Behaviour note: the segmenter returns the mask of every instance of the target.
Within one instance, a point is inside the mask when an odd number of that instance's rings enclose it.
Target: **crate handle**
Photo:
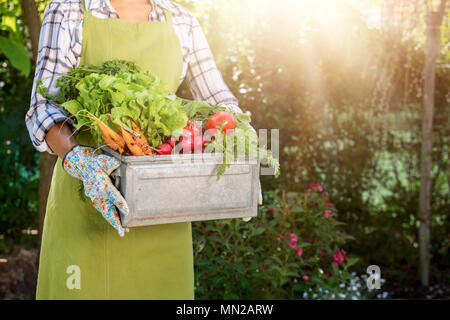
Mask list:
[[[111,176],[114,180],[114,184],[117,189],[120,190],[120,171],[121,170],[117,169],[115,171],[111,173]]]

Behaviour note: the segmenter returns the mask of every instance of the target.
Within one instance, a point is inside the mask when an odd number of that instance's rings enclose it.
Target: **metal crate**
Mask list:
[[[116,185],[121,192],[128,204],[130,211],[128,215],[124,215],[120,212],[121,220],[124,227],[135,227],[139,226],[232,218],[248,218],[257,216],[259,189],[259,171],[260,163],[255,159],[236,159],[218,181],[216,175],[217,169],[222,162],[222,154],[191,154],[136,156],[123,156],[106,147],[102,150],[121,161],[121,167],[112,174]]]

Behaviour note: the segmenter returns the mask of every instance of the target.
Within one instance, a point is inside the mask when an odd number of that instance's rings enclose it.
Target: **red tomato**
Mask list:
[[[236,122],[232,114],[228,112],[222,111],[220,111],[215,114],[209,118],[207,125],[208,130],[209,129],[218,129],[223,122],[226,122],[223,128],[223,132],[226,132],[226,130],[232,130],[236,128]]]

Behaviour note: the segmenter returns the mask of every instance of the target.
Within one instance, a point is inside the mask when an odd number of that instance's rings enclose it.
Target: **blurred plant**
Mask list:
[[[25,113],[28,109],[32,82],[32,78],[26,76],[27,70],[24,66],[18,67],[15,60],[11,58],[10,51],[4,52],[5,38],[21,44],[25,42],[25,23],[20,17],[19,2],[8,2],[0,6],[2,21],[0,32],[1,45],[0,52],[0,179],[1,183],[0,190],[0,254],[10,250],[12,244],[30,244],[36,246],[37,242],[37,236],[24,232],[25,229],[37,229],[37,190],[39,174],[38,165],[38,155],[31,144],[24,121]],[[30,60],[27,53],[26,58]]]
[[[0,27],[0,53],[9,60],[10,65],[20,71],[26,78],[30,74],[31,68],[31,59],[28,50],[25,45],[26,39],[24,32],[24,25],[20,18],[21,10],[18,2],[10,1],[5,1],[0,6],[0,17],[2,17]]]
[[[349,282],[351,268],[358,262],[358,258],[352,257],[344,251],[343,246],[351,237],[338,229],[343,224],[337,220],[337,213],[328,196],[319,184],[313,184],[303,193],[277,191],[266,194],[267,200],[272,204],[261,207],[261,215],[246,223],[238,219],[196,223],[194,228],[196,280],[196,298],[204,299],[302,299],[305,292],[323,290],[336,293],[342,284]]]
[[[348,300],[379,299],[388,299],[389,293],[385,291],[380,293],[376,290],[367,290],[366,279],[367,281],[367,275],[358,276],[355,272],[345,274],[338,285],[334,277],[330,277],[319,286],[314,288],[307,289],[303,294],[303,299],[326,300],[335,300],[333,299]],[[385,283],[385,279],[380,279],[382,285]]]
[[[302,181],[316,181],[327,188],[340,214],[340,220],[347,223],[342,228],[359,240],[348,244],[348,249],[362,259],[366,265],[374,263],[385,266],[398,279],[416,277],[414,272],[418,259],[417,219],[420,179],[419,171],[423,90],[425,1],[409,1],[332,1],[333,7],[324,9],[318,1],[293,1],[227,0],[206,8],[206,12],[198,14],[225,80],[237,97],[242,108],[251,111],[255,128],[280,128],[280,161],[283,174],[278,181],[269,176],[262,176],[263,191],[281,188],[298,191]],[[443,280],[443,273],[450,268],[449,233],[450,173],[448,169],[450,138],[450,94],[448,89],[450,85],[450,29],[446,15],[442,29],[442,45],[437,67],[433,147],[431,243],[432,274],[438,282]]]

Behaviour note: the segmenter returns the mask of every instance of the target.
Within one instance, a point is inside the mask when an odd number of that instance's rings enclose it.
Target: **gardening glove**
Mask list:
[[[75,145],[65,156],[62,163],[64,170],[73,177],[82,181],[83,183],[86,196],[90,198],[93,205],[102,215],[117,231],[122,238],[124,235],[124,229],[122,226],[119,215],[115,206],[119,208],[123,214],[128,214],[129,210],[128,206],[124,198],[111,182],[109,175],[120,166],[120,162],[116,159],[112,157],[104,155],[97,155],[92,148],[80,145]]]

